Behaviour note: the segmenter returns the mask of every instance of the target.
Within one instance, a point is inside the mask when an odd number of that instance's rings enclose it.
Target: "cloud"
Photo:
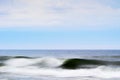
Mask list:
[[[17,27],[15,26],[26,27],[33,26],[40,27],[44,27],[46,26],[52,28],[53,26],[53,28],[57,26],[64,27],[66,26],[67,28],[71,26],[72,28],[74,27],[75,29],[75,26],[79,28],[84,27],[86,28],[93,27],[93,28],[97,26],[99,27],[104,26],[109,26],[114,25],[114,27],[119,25],[120,17],[120,8],[113,8],[113,6],[102,4],[105,2],[99,2],[99,0],[10,0],[8,3],[7,0],[6,1],[3,5],[0,6],[0,27]],[[2,1],[4,0],[0,0]]]

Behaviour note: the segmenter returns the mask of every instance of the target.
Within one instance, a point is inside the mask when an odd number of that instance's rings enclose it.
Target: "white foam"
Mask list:
[[[63,61],[55,58],[45,57],[47,58],[43,58],[31,59],[27,59],[23,58],[17,59],[11,59],[5,62],[6,66],[13,67],[27,67],[25,66],[29,67],[27,66],[32,66],[36,65],[40,67],[56,67],[62,64],[63,62]]]
[[[34,61],[30,59],[26,59],[20,58],[22,59],[11,59],[5,62],[6,66],[13,67],[18,67],[27,66],[34,63]]]
[[[0,72],[7,72],[16,74],[25,75],[43,76],[47,76],[62,77],[82,77],[89,76],[103,78],[120,78],[120,68],[115,68],[103,66],[97,68],[91,69],[84,69],[70,70],[64,69],[54,68],[54,67],[59,66],[62,62],[61,60],[53,58],[40,58],[36,59],[12,59],[5,62],[6,64],[7,65],[0,68]],[[45,66],[45,68],[36,66],[34,66],[34,64],[38,64],[42,65],[41,64]],[[53,68],[49,68],[49,67],[53,67]]]
[[[43,68],[31,67],[26,67],[22,68],[18,67],[20,68],[15,67],[17,68],[13,67],[15,68],[11,67],[4,67],[0,69],[1,72],[8,72],[17,74],[26,75],[42,76],[47,76],[62,77],[75,77],[90,76],[102,78],[120,78],[120,74],[119,76],[120,72],[120,69],[116,70],[103,70],[105,69],[98,67],[100,68],[90,69],[86,69],[72,70],[58,69],[49,69],[51,68],[47,69]]]
[[[50,67],[48,68],[52,67],[56,67],[60,66],[63,62],[62,60],[54,58],[48,57],[44,57],[46,58],[39,58],[34,60],[36,65],[37,63],[39,66],[40,67]]]

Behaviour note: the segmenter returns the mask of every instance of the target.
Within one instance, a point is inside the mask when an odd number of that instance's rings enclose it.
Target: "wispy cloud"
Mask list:
[[[16,26],[25,27],[32,26],[41,27],[45,26],[50,27],[61,26],[66,26],[71,27],[69,26],[78,27],[98,27],[103,27],[107,26],[116,25],[112,27],[114,27],[119,25],[120,17],[120,8],[114,8],[114,6],[108,5],[106,3],[105,5],[103,0],[101,2],[98,0],[10,0],[7,2],[8,0],[4,0],[4,3],[3,5],[0,5],[0,27],[11,27]],[[117,0],[111,0],[110,1],[114,2]],[[106,1],[110,2],[108,0]],[[3,0],[0,0],[1,1],[3,1]]]

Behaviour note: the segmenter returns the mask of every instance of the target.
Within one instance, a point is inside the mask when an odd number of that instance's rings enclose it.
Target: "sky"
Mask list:
[[[120,0],[0,0],[0,49],[120,49]]]

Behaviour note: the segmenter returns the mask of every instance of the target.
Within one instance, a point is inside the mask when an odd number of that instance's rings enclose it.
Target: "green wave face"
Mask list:
[[[84,68],[94,68],[101,65],[120,65],[120,62],[112,62],[108,61],[96,60],[83,59],[79,59],[75,58],[76,59],[69,59],[65,61],[64,62],[61,66],[62,68],[67,69],[71,69]]]

